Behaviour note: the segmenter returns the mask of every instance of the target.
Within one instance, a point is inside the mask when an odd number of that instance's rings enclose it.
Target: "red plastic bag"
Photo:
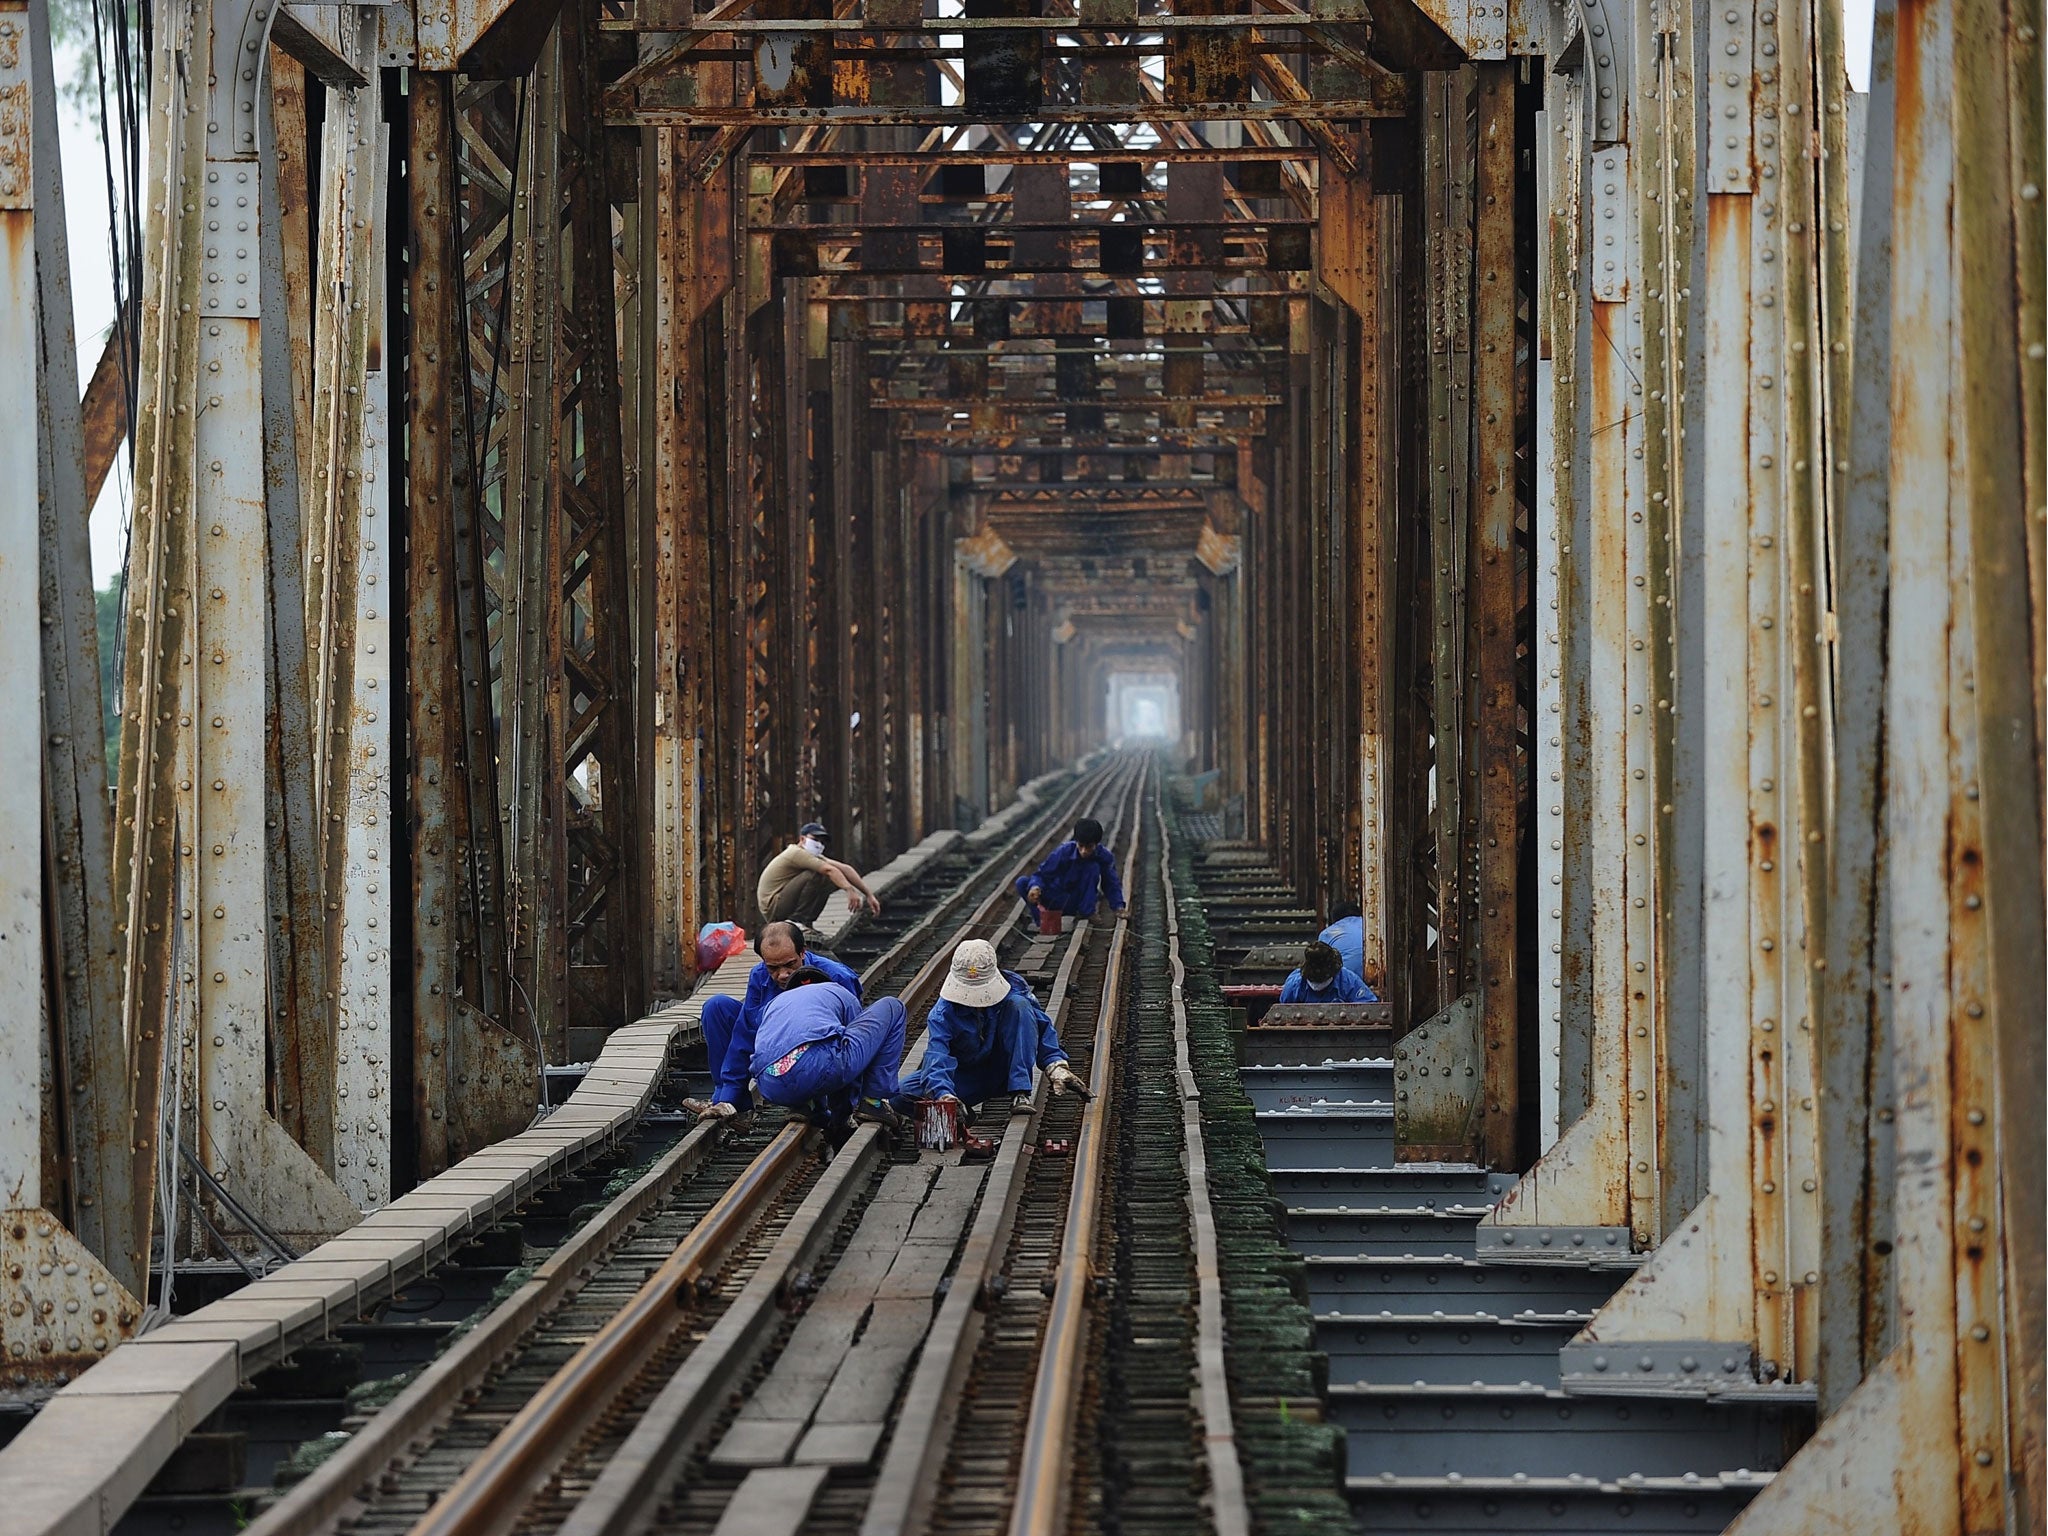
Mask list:
[[[743,950],[747,943],[747,935],[744,929],[731,922],[705,924],[700,930],[696,940],[696,963],[699,973],[707,973],[715,970],[727,959]]]

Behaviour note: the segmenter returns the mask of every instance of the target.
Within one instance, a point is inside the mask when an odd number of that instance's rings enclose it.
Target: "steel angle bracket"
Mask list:
[[[1795,1406],[1811,1405],[1818,1398],[1814,1384],[1759,1379],[1755,1350],[1749,1342],[1701,1340],[1662,1340],[1653,1342],[1613,1344],[1581,1337],[1560,1348],[1561,1385],[1570,1394],[1668,1397],[1723,1401],[1737,1400]]]
[[[1629,297],[1633,246],[1630,212],[1630,156],[1627,144],[1614,143],[1592,151],[1586,170],[1591,197],[1592,298],[1598,303],[1625,303]]]
[[[42,1399],[103,1357],[132,1333],[142,1310],[133,1296],[109,1273],[98,1258],[47,1209],[19,1208],[0,1212],[0,1403]]]
[[[1719,0],[1705,7],[1708,16],[1706,145],[1707,193],[1748,193],[1754,190],[1753,103],[1755,80],[1753,7],[1742,0]]]
[[[1478,1145],[1480,1096],[1481,1014],[1479,995],[1469,992],[1395,1042],[1395,1140],[1397,1161],[1456,1161],[1468,1159]]]
[[[1482,1223],[1476,1229],[1476,1258],[1487,1262],[1635,1268],[1642,1258],[1633,1251],[1628,1226],[1492,1226]]]

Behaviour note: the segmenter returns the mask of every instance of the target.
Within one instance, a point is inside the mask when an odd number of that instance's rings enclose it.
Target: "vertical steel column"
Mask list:
[[[1465,797],[1468,762],[1465,598],[1468,576],[1470,440],[1471,166],[1468,127],[1469,74],[1461,71],[1426,75],[1424,89],[1422,194],[1429,301],[1426,453],[1431,531],[1432,662],[1434,689],[1439,996],[1446,1006],[1464,992],[1467,980],[1466,933],[1469,904]]]
[[[1545,107],[1536,117],[1534,150],[1538,236],[1535,296],[1535,559],[1537,713],[1532,728],[1537,817],[1529,835],[1536,841],[1536,888],[1529,896],[1537,921],[1538,1142],[1545,1151],[1583,1107],[1584,1083],[1567,1086],[1569,1068],[1564,1049],[1562,977],[1575,962],[1564,958],[1563,840],[1565,799],[1563,605],[1562,567],[1567,512],[1572,498],[1574,418],[1569,405],[1574,395],[1572,273],[1576,265],[1575,155],[1561,152],[1576,105],[1576,81],[1552,76]]]
[[[1568,310],[1571,394],[1554,394],[1552,432],[1566,434],[1571,502],[1560,508],[1560,695],[1566,719],[1561,752],[1560,918],[1567,933],[1582,935],[1560,977],[1561,1106],[1585,1105],[1483,1226],[1629,1224],[1642,1244],[1655,1239],[1656,1132],[1653,923],[1655,827],[1651,819],[1656,697],[1649,689],[1649,489],[1645,482],[1641,318],[1644,290],[1637,223],[1639,170],[1626,135],[1637,107],[1628,92],[1631,51],[1641,52],[1634,19],[1596,2],[1586,18],[1610,43],[1584,51],[1574,88],[1560,92],[1560,153],[1572,163],[1559,180],[1586,189],[1571,213],[1578,232],[1562,237],[1582,258],[1560,271],[1575,291],[1552,300]]]
[[[1369,265],[1362,275],[1356,385],[1350,544],[1351,653],[1357,672],[1355,789],[1347,785],[1344,801],[1355,801],[1359,838],[1343,883],[1363,911],[1366,977],[1380,994],[1398,1003],[1405,1000],[1405,954],[1421,933],[1397,925],[1395,892],[1405,884],[1395,870],[1392,850],[1403,843],[1393,818],[1397,764],[1394,645],[1395,625],[1397,503],[1393,483],[1398,404],[1390,383],[1403,336],[1397,309],[1387,302],[1398,280],[1397,245],[1390,239],[1391,205],[1362,177],[1352,192],[1358,215],[1357,248]]]
[[[326,892],[322,944],[286,962],[296,985],[289,1046],[277,1051],[280,1109],[308,1145],[330,1149],[339,1182],[358,1204],[388,1199],[390,1164],[388,938],[381,912],[388,911],[388,751],[378,752],[379,713],[389,693],[388,612],[376,580],[386,567],[384,453],[383,311],[384,137],[378,87],[329,90],[323,137],[313,349],[315,359],[308,513],[296,558],[303,559],[312,763],[307,773],[290,738],[280,741],[277,767],[287,825],[292,822],[294,780],[310,780],[320,853],[314,890]],[[346,12],[339,19],[347,50],[375,79],[374,25]],[[281,649],[276,684],[281,694],[298,686],[298,669]]]
[[[144,207],[148,211],[136,425],[135,499],[126,577],[122,729],[115,807],[115,900],[122,952],[124,1033],[131,1043],[132,1141],[138,1166],[154,1175],[165,1157],[175,1166],[178,1149],[159,1147],[161,1097],[174,982],[173,911],[181,873],[178,791],[181,696],[192,619],[190,581],[193,438],[189,428],[199,321],[201,203],[178,194],[184,177],[203,160],[205,116],[190,99],[197,87],[169,28],[159,28],[151,69],[152,130]],[[157,1179],[137,1178],[131,1203],[138,1246],[146,1253],[156,1217]]]
[[[210,36],[211,91],[202,156],[185,163],[202,222],[194,441],[196,488],[190,504],[193,631],[187,703],[186,770],[178,798],[195,981],[199,1156],[212,1176],[273,1229],[302,1242],[354,1221],[355,1208],[268,1112],[269,912],[266,897],[270,625],[301,623],[298,614],[271,614],[262,331],[263,303],[281,300],[260,253],[265,212],[260,158],[266,124],[268,6],[225,1],[196,11],[193,39]],[[219,1225],[239,1225],[222,1210]]]
[[[567,252],[558,315],[554,461],[560,579],[549,600],[559,606],[560,669],[553,712],[560,754],[552,769],[562,786],[559,874],[565,1030],[573,1060],[593,1058],[607,1033],[637,1016],[646,997],[646,934],[641,899],[646,826],[633,716],[634,680],[627,502],[623,460],[612,199],[607,179],[606,129],[598,110],[590,42],[596,14],[585,5],[565,9],[557,28],[561,72],[560,167]]]
[[[11,1],[0,8],[0,283],[0,354],[11,361],[0,373],[0,480],[16,490],[0,502],[0,603],[12,657],[40,653],[39,535],[39,498],[48,494],[39,445],[41,370],[20,364],[40,355],[33,98],[38,85],[32,57],[43,49],[30,35],[29,6]],[[6,940],[0,975],[0,1175],[9,1209],[33,1210],[43,1205],[44,1086],[49,1048],[43,1021],[42,754],[36,735],[14,728],[0,751],[0,937]],[[39,671],[17,663],[0,672],[0,707],[11,721],[35,720],[41,712]]]
[[[35,207],[62,211],[62,179],[46,6],[32,0],[27,16],[9,16],[16,43],[33,47],[27,70],[33,99],[25,161],[33,235],[34,302],[17,320],[33,316],[37,343],[32,374],[38,458],[34,480],[0,478],[38,511],[42,747],[41,865],[49,900],[44,959],[37,969],[53,1030],[50,1083],[62,1098],[66,1185],[61,1205],[48,1190],[43,1197],[131,1295],[140,1293],[147,1265],[125,1194],[133,1178],[129,1120],[131,1093],[121,1026],[96,610],[92,581],[66,228],[62,216],[34,218]],[[38,615],[9,605],[25,621]],[[18,362],[30,354],[0,351]]]
[[[1885,5],[1876,19],[1861,182],[1857,198],[1852,394],[1839,406],[1839,436],[1830,447],[1848,463],[1833,521],[1832,591],[1837,640],[1835,759],[1830,829],[1824,986],[1817,988],[1821,1173],[1820,1288],[1816,1366],[1822,1412],[1837,1412],[1892,1348],[1894,1311],[1889,1294],[1891,1239],[1890,989],[1878,983],[1889,962],[1884,869],[1885,617],[1888,583],[1893,87],[1893,7]]]
[[[416,1166],[425,1177],[526,1123],[538,1096],[539,1053],[530,1033],[515,1032],[506,980],[505,895],[492,704],[490,624],[472,391],[464,249],[488,249],[486,231],[463,232],[465,210],[480,194],[473,177],[465,199],[454,76],[421,74],[409,94],[410,288],[409,292],[407,621],[411,836],[414,883],[413,1077]]]
[[[1516,429],[1519,407],[1515,352],[1517,328],[1515,220],[1517,181],[1515,64],[1478,64],[1477,94],[1474,402],[1476,438],[1470,602],[1476,683],[1472,721],[1475,757],[1478,899],[1476,941],[1483,1049],[1481,1134],[1483,1159],[1496,1169],[1518,1167],[1519,1080],[1518,939],[1520,843],[1517,693]]]
[[[335,801],[346,828],[336,879],[328,883],[340,906],[335,1064],[335,1172],[344,1192],[365,1209],[387,1202],[392,1193],[393,1081],[392,1007],[396,993],[390,918],[394,905],[391,823],[393,756],[392,554],[389,458],[391,451],[385,277],[387,268],[389,131],[379,119],[373,99],[368,123],[358,130],[371,162],[368,188],[374,191],[361,284],[355,299],[368,330],[361,381],[363,421],[355,467],[357,526],[353,565],[356,588],[350,692],[339,742],[347,743],[347,771]]]

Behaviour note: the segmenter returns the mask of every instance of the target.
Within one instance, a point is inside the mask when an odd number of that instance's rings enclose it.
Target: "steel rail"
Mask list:
[[[700,1278],[751,1229],[764,1210],[793,1180],[817,1138],[809,1126],[793,1123],[781,1130],[633,1297],[527,1403],[414,1528],[415,1536],[484,1536],[505,1529],[557,1461],[600,1416],[639,1367],[677,1328],[687,1325]]]
[[[674,1481],[693,1444],[712,1427],[730,1396],[778,1325],[789,1299],[778,1284],[765,1284],[760,1274],[719,1323],[726,1336],[714,1352],[710,1336],[689,1358],[560,1527],[556,1536],[625,1536],[641,1528]],[[1046,1090],[1041,1078],[1030,1115],[1013,1115],[1002,1140],[1012,1175],[1023,1162],[1023,1149]],[[1082,920],[1071,934],[1052,1002],[1064,1010],[1077,962],[1088,942],[1089,924]],[[843,1164],[881,1156],[876,1127],[862,1126],[835,1159],[827,1178],[841,1178]],[[985,1185],[972,1232],[989,1235],[994,1253],[1002,1253],[993,1229],[1006,1226],[1016,1199],[1006,1188],[995,1203],[1009,1208],[991,1217],[989,1186]],[[904,991],[926,1001],[935,993],[950,960],[950,944],[933,956]],[[1134,769],[1115,762],[1104,777],[1118,787],[1118,800],[1135,803],[1147,769],[1141,761]],[[1007,885],[990,894],[956,934],[962,938],[987,927],[1008,890]],[[781,1240],[814,1252],[824,1247],[825,1235],[812,1229],[801,1211]],[[957,1265],[948,1296],[964,1292],[970,1299],[981,1287],[963,1285]],[[922,1037],[905,1054],[906,1071],[922,1060]],[[1003,920],[1013,922],[1023,903],[1016,903]],[[833,1210],[844,1212],[851,1196]]]
[[[1074,806],[1112,780],[1117,770],[1114,760],[1096,769],[1079,773],[1056,797],[1027,818],[1022,829],[995,849],[926,914],[908,929],[888,949],[878,956],[863,974],[864,985],[889,972],[965,900],[971,890],[993,869],[1014,867],[1019,852],[1044,838],[1046,824],[1062,822]],[[907,995],[925,979],[925,966],[903,990]],[[997,899],[1009,886],[1007,880],[998,885],[994,894]],[[986,899],[976,910],[979,916],[988,904]]]
[[[636,1223],[695,1171],[730,1133],[725,1126],[705,1124],[695,1128],[548,1257],[530,1279],[429,1366],[331,1456],[247,1527],[246,1536],[300,1536],[329,1527],[376,1477],[488,1375],[553,1308],[578,1288],[581,1276]]]
[[[1128,920],[1119,922],[1112,940],[1091,1063],[1091,1093],[1074,1150],[1074,1171],[1051,1310],[1043,1336],[1009,1530],[1011,1536],[1049,1536],[1064,1528],[1073,1432],[1084,1376],[1082,1357],[1089,1330],[1088,1304],[1093,1286],[1108,1137],[1107,1120],[1115,1067],[1113,1050],[1123,998],[1123,971],[1130,930]],[[1126,847],[1126,891],[1132,891],[1142,821]],[[1139,792],[1141,813],[1144,780],[1149,774],[1141,770]]]
[[[959,1391],[972,1366],[1029,1172],[1028,1148],[1046,1098],[1046,1083],[1041,1077],[1026,1114],[1014,1114],[999,1145],[975,1217],[949,1289],[923,1345],[860,1528],[860,1536],[900,1536],[925,1526],[950,1449]],[[1076,975],[1094,924],[1079,920],[1048,997],[1047,1012],[1063,1039]],[[1132,784],[1129,802],[1120,804],[1112,836],[1123,842],[1133,808],[1141,806],[1142,773]]]
[[[562,1244],[525,1285],[504,1300],[328,1458],[249,1527],[258,1536],[305,1536],[331,1528],[367,1486],[447,1416],[458,1402],[512,1354],[534,1327],[577,1289],[587,1273],[625,1233],[702,1164],[730,1135],[727,1127],[709,1124],[695,1128],[640,1178]],[[1115,776],[1113,765],[1084,772],[1026,819],[1025,827],[976,864],[941,901],[865,969],[862,980],[871,985],[888,975],[991,871],[1013,864],[1020,850]],[[921,972],[905,990],[929,984]]]
[[[1165,921],[1167,960],[1171,974],[1170,1003],[1181,1108],[1188,1208],[1194,1237],[1197,1286],[1196,1333],[1197,1393],[1210,1486],[1210,1508],[1216,1536],[1244,1536],[1251,1528],[1242,1464],[1236,1440],[1225,1353],[1225,1324],[1217,1231],[1207,1176],[1206,1148],[1202,1130],[1200,1089],[1193,1070],[1185,989],[1187,972],[1181,951],[1176,890],[1172,874],[1173,840],[1163,809],[1158,819],[1160,842],[1158,865]]]
[[[798,1174],[811,1140],[805,1128],[793,1125],[779,1133],[632,1300],[540,1390],[414,1528],[415,1536],[493,1536],[512,1527],[520,1508],[624,1389],[644,1360],[687,1320],[697,1281],[754,1226],[759,1216]],[[1046,833],[1081,798],[1114,782],[1126,769],[1113,760],[1098,773],[1085,774],[975,868],[956,889],[964,893]],[[882,1154],[874,1128],[864,1126],[840,1151],[829,1173],[831,1188],[850,1200],[858,1191],[847,1170],[868,1166]],[[909,1009],[921,1009],[935,996],[949,961],[952,944],[942,944],[899,994]],[[948,900],[908,930],[864,974],[885,976],[958,902]],[[806,1251],[820,1238],[813,1226],[837,1205],[807,1200],[783,1239]],[[997,884],[955,931],[954,943],[985,930],[1010,891],[1006,882]],[[759,1348],[768,1333],[747,1316],[722,1335],[729,1349]],[[779,1279],[762,1301],[751,1283],[735,1308],[779,1306]],[[672,1422],[695,1423],[700,1404],[692,1397]],[[702,1378],[711,1387],[731,1378],[722,1370]],[[678,1374],[678,1380],[699,1378],[695,1369]],[[921,1039],[909,1054],[921,1058]]]

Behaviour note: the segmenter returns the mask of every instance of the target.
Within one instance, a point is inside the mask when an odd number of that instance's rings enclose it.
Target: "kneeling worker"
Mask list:
[[[1328,943],[1316,939],[1306,946],[1301,965],[1287,977],[1278,999],[1279,1003],[1349,1003],[1378,1001],[1375,993],[1362,979],[1344,967],[1338,951]]]
[[[921,1069],[901,1083],[904,1096],[975,1103],[1031,1090],[1034,1066],[1045,1070],[1056,1094],[1071,1088],[1089,1097],[1080,1077],[1071,1071],[1056,1031],[1024,977],[1000,969],[994,945],[985,940],[965,940],[956,948],[939,1000],[927,1014],[925,1052]]]
[[[900,1000],[886,996],[863,1008],[819,968],[805,965],[792,975],[787,989],[767,1004],[754,1046],[751,1071],[764,1101],[784,1107],[803,1109],[817,1122],[837,1124],[850,1115],[901,1131],[903,1122],[891,1103],[898,1093],[898,1072],[905,1043],[907,1014]]]
[[[836,959],[807,951],[802,927],[793,922],[777,921],[763,927],[758,946],[760,960],[751,971],[744,1000],[718,994],[704,1000],[700,1018],[713,1085],[711,1102],[687,1101],[684,1107],[697,1112],[700,1119],[729,1118],[748,1112],[753,1107],[748,1085],[756,1037],[765,1010],[771,1001],[788,989],[795,974],[804,967],[815,969],[859,1004],[863,993],[859,975]]]

